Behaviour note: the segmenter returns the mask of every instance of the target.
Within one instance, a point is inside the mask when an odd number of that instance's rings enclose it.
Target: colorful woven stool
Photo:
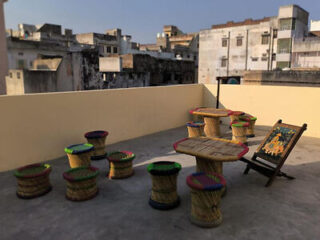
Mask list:
[[[231,120],[231,122],[235,121],[239,121],[240,117],[244,115],[245,113],[241,111],[229,111],[229,112],[228,114]]]
[[[107,159],[109,162],[109,170],[108,177],[111,179],[120,179],[129,177],[133,175],[134,173],[133,169],[133,165],[132,163],[135,156],[136,155],[131,152],[127,151],[117,151],[107,154]]]
[[[18,184],[16,193],[19,198],[28,199],[35,198],[46,194],[51,191],[52,187],[49,179],[49,175],[52,169],[50,165],[46,164],[33,164],[18,169],[13,173],[17,179],[17,184]]]
[[[147,169],[151,176],[152,182],[152,189],[151,196],[149,200],[149,203],[153,208],[161,210],[166,210],[174,208],[178,206],[180,202],[179,197],[177,193],[177,178],[178,174],[181,169],[181,165],[179,163],[166,161],[158,161],[160,162],[155,162],[148,165]]]
[[[204,128],[205,124],[202,122],[189,122],[186,124],[188,131],[188,137],[199,137],[204,135]]]
[[[194,173],[186,178],[187,184],[191,189],[191,213],[190,218],[191,222],[198,226],[205,227],[214,227],[220,225],[222,222],[222,215],[219,207],[221,199],[222,191],[226,184],[225,180],[222,175],[215,173],[205,173],[202,172],[198,173]]]
[[[232,128],[232,140],[235,140],[244,144],[247,144],[247,139],[246,134],[248,126],[249,128],[249,123],[245,121],[233,121],[235,122],[231,122],[230,124]]]
[[[255,135],[254,129],[255,123],[257,119],[256,117],[251,116],[251,115],[246,113],[245,115],[241,116],[240,115],[240,120],[243,121],[247,121],[249,123],[249,127],[247,129],[246,134],[248,138],[254,137]]]
[[[91,160],[98,160],[103,159],[106,157],[105,144],[106,137],[108,136],[108,132],[106,131],[99,130],[97,131],[88,132],[84,135],[88,142],[88,143],[93,145],[94,147],[93,155],[91,156]]]
[[[95,197],[98,193],[98,188],[96,182],[96,177],[98,176],[99,172],[97,168],[92,167],[88,167],[84,166],[86,167],[80,167],[71,169],[64,173],[63,174],[64,179],[66,180],[67,186],[66,198],[73,201],[82,201],[91,199]]]
[[[69,161],[70,167],[73,168],[84,166],[90,166],[91,162],[91,157],[93,153],[93,150],[94,148],[92,144],[74,144],[76,145],[71,145],[64,149],[67,154]]]

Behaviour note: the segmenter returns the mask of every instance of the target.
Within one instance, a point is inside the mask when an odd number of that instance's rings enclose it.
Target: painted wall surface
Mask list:
[[[304,123],[308,123],[308,128],[302,136],[320,137],[320,129],[319,125],[320,119],[320,113],[318,110],[318,104],[320,101],[320,88],[314,87],[303,87],[269,86],[234,85],[221,85],[220,94],[220,103],[226,108],[233,110],[237,110],[246,112],[257,117],[256,125],[272,126],[277,120],[281,119],[286,123],[300,126]],[[216,94],[217,86],[212,84],[213,85],[205,85],[203,99],[204,106],[215,106],[216,102],[214,97]],[[229,122],[229,118],[222,118],[225,122]]]
[[[0,134],[0,144],[1,148],[0,155],[0,172],[35,162],[44,162],[65,155],[64,147],[73,144],[85,142],[84,133],[91,130],[104,129],[110,132],[106,143],[109,144],[173,128],[184,125],[189,119],[189,109],[202,105],[202,85],[186,85],[182,86],[154,87],[141,88],[119,89],[79,92],[34,94],[15,96],[0,96],[1,117]]]

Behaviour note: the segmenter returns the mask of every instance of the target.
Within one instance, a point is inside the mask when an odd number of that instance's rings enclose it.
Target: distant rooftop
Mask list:
[[[271,20],[272,17],[265,17],[261,19],[255,19],[255,20],[250,18],[243,21],[238,22],[230,21],[226,22],[228,23],[222,24],[212,25],[211,29],[218,29],[231,27],[235,27],[249,25],[254,25],[259,24],[263,22],[267,22]]]

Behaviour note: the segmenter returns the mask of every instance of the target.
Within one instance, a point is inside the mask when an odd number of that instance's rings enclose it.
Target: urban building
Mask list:
[[[5,94],[6,94],[5,76],[7,75],[8,71],[8,67],[7,48],[6,39],[5,28],[4,9],[4,8],[3,4],[8,0],[0,0],[0,95]]]
[[[211,29],[200,31],[199,68],[199,73],[198,78],[200,83],[215,83],[217,79],[221,79],[223,83],[240,83],[245,71],[254,70],[268,70],[290,68],[292,64],[292,46],[296,39],[307,37],[308,33],[308,12],[296,5],[290,5],[286,6],[281,6],[277,16],[273,17],[267,17],[257,20],[247,19],[241,22],[235,22],[231,21],[224,24],[212,25]]]

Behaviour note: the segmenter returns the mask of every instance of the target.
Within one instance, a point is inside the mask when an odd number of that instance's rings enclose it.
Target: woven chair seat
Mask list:
[[[172,175],[177,173],[181,170],[181,166],[179,163],[167,161],[158,161],[160,162],[155,162],[148,165],[147,169],[150,174],[160,176]]]
[[[127,151],[116,151],[109,153],[107,156],[108,161],[113,162],[122,162],[131,161],[135,158],[135,154],[131,152]]]
[[[64,149],[66,153],[73,154],[79,154],[88,152],[93,150],[94,148],[92,144],[84,143],[86,144],[77,144],[71,145],[67,147]]]
[[[89,139],[100,138],[108,136],[109,133],[106,131],[100,130],[96,130],[98,131],[93,131],[85,133],[85,137]]]
[[[50,165],[48,164],[31,164],[33,165],[28,165],[20,168],[15,171],[14,174],[17,178],[31,178],[38,177],[46,175],[50,173],[52,169]]]
[[[71,169],[64,173],[63,174],[64,179],[65,179],[71,182],[74,182],[88,180],[94,178],[96,178],[99,173],[98,169],[93,167],[77,167],[79,168],[75,168]]]
[[[234,121],[230,123],[230,126],[235,127],[249,127],[249,123],[246,121]]]

